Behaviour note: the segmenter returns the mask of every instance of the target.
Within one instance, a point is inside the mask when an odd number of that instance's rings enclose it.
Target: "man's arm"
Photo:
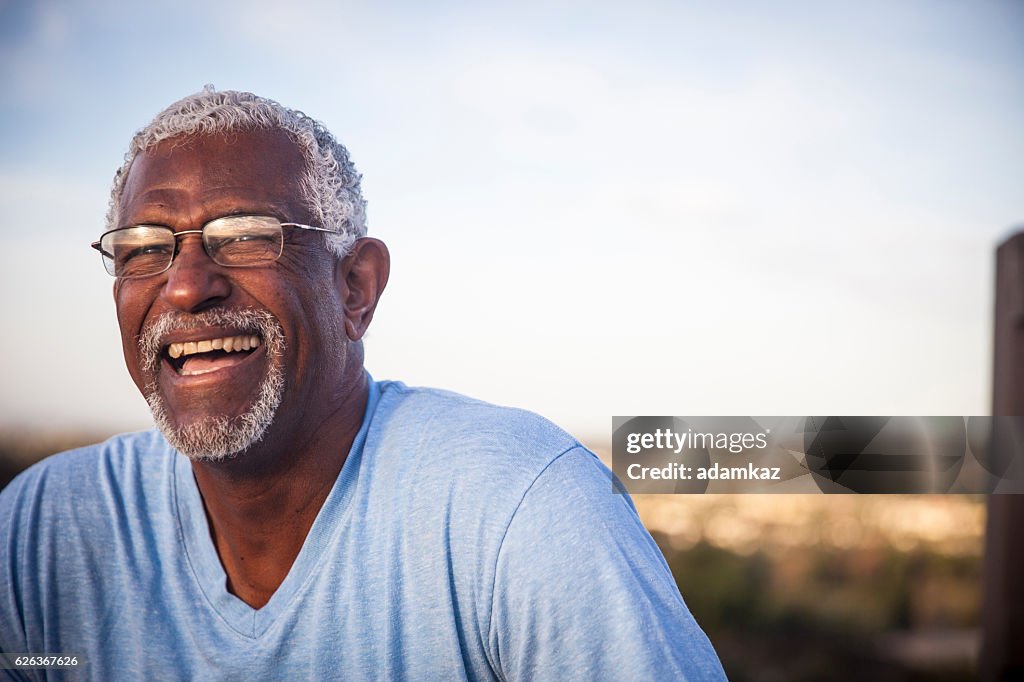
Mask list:
[[[724,672],[711,644],[688,611],[659,549],[642,525],[627,495],[613,494],[609,471],[587,450],[575,447],[551,463],[530,487],[512,519],[498,555],[488,642],[492,663],[506,679],[674,679],[724,679]]]

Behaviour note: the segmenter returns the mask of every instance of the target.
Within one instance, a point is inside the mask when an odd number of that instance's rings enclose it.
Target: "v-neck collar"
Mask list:
[[[227,577],[211,536],[201,496],[188,459],[180,453],[175,453],[172,501],[177,513],[186,562],[208,603],[229,627],[245,637],[257,638],[267,631],[292,602],[296,595],[323,563],[321,559],[343,525],[349,509],[353,487],[357,480],[364,446],[370,422],[378,401],[380,389],[368,374],[369,393],[364,418],[339,475],[311,527],[302,547],[284,580],[265,605],[259,609],[253,608],[227,590]]]

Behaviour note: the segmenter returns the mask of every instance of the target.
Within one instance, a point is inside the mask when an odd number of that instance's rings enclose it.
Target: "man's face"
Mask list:
[[[336,262],[316,233],[286,228],[284,252],[278,261],[257,267],[226,267],[215,264],[204,251],[200,234],[180,237],[178,254],[168,272],[144,278],[116,280],[114,291],[124,353],[128,370],[150,404],[157,422],[174,446],[194,459],[216,460],[239,453],[260,440],[271,426],[284,439],[302,429],[304,411],[323,405],[340,386],[346,346],[341,297],[335,285]],[[122,224],[161,224],[177,231],[196,230],[215,218],[236,214],[269,215],[286,222],[311,223],[299,191],[305,163],[301,150],[281,131],[252,131],[167,140],[137,157],[131,167],[121,201]]]

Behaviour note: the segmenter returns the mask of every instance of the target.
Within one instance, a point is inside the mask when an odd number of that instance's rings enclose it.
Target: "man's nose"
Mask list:
[[[200,235],[188,235],[179,239],[179,251],[167,272],[167,280],[160,295],[172,307],[184,312],[196,313],[219,304],[231,294],[230,282],[223,274],[221,267],[214,263],[206,253]]]

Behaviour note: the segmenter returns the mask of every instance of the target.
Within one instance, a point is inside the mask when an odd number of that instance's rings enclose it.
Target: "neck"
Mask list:
[[[193,470],[204,504],[213,540],[228,577],[228,590],[254,608],[262,608],[283,581],[302,547],[313,523],[339,475],[361,425],[368,400],[367,376],[360,371],[359,378],[348,386],[356,388],[341,395],[326,410],[305,412],[300,423],[320,425],[304,433],[273,433],[273,425],[264,440],[232,460],[221,462],[193,462]]]

